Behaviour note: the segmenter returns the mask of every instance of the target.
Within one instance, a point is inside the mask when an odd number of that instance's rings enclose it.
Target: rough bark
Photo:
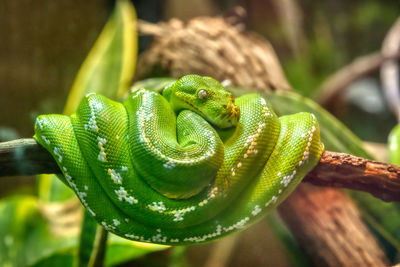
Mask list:
[[[348,154],[325,151],[324,152],[318,164],[305,178],[302,182],[308,182],[318,186],[345,188],[367,192],[385,201],[400,201],[400,167],[393,165],[353,156]]]
[[[350,198],[339,190],[330,188],[321,188],[306,184],[302,184],[278,207],[279,213],[296,237],[301,245],[308,253],[316,266],[387,266],[388,262],[384,254],[362,221],[360,213],[352,202]]]

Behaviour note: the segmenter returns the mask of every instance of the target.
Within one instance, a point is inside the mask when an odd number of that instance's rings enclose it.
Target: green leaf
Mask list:
[[[394,127],[390,133],[388,138],[389,158],[391,163],[396,165],[400,165],[400,124],[398,124],[398,125]]]
[[[99,93],[112,99],[116,99],[121,96],[128,90],[135,71],[137,52],[136,14],[132,5],[129,1],[121,0],[117,2],[116,7],[113,13],[81,67],[75,80],[70,93],[63,113],[70,116],[77,108],[84,95],[93,92]]]
[[[309,112],[315,115],[320,125],[321,134],[321,138],[325,146],[325,149],[333,151],[347,153],[366,158],[373,159],[373,156],[371,155],[363,148],[362,141],[341,122],[311,99],[304,97],[295,92],[273,92],[265,94],[275,111],[280,115],[285,115],[300,112]]]
[[[158,92],[162,92],[162,89],[166,87],[168,85],[176,81],[178,79],[173,78],[164,77],[160,78],[151,78],[140,81],[135,82],[132,86],[131,88],[131,92],[134,92],[143,88],[151,89]]]
[[[41,259],[41,260],[33,265],[35,267],[51,267],[55,266],[60,267],[70,267],[74,265],[74,260],[76,256],[76,252],[72,249],[68,249],[64,251],[60,251],[57,253],[53,254],[46,258]]]
[[[49,230],[49,226],[46,220],[42,215],[38,207],[37,199],[31,196],[15,196],[10,198],[5,199],[0,202],[0,211],[2,215],[0,218],[0,236],[3,237],[0,241],[0,261],[4,267],[9,263],[10,266],[28,266],[40,259],[51,255],[53,251],[63,249],[71,246],[75,243],[74,238],[56,236]]]
[[[135,10],[129,1],[121,1],[117,2],[116,8],[82,66],[73,85],[64,110],[64,114],[69,115],[73,113],[77,108],[81,99],[88,93],[96,92],[113,99],[120,97],[128,90],[133,76],[136,62],[137,49],[136,18]],[[84,230],[81,234],[78,261],[80,266],[86,265],[97,251],[94,244],[97,232],[101,232],[96,223],[89,216],[85,211],[82,226]]]
[[[146,243],[132,241],[122,238],[112,234],[109,234],[108,244],[106,253],[105,266],[114,266],[128,261],[134,259],[144,256],[149,253],[154,252],[160,251],[169,248],[169,246],[162,245],[158,245]]]
[[[62,231],[55,231],[46,217],[46,211],[41,208],[37,198],[30,196],[13,196],[0,201],[0,241],[0,260],[1,266],[72,266],[72,262],[74,262],[78,251],[78,234],[68,234]],[[110,234],[107,247],[105,266],[113,266],[143,256],[149,253],[166,249],[168,246],[154,245],[131,241]]]
[[[129,89],[132,78],[134,74],[137,58],[137,47],[136,14],[134,8],[130,2],[126,0],[119,0],[117,3],[114,11],[88,55],[81,67],[74,82],[64,110],[64,115],[71,115],[76,109],[84,95],[93,92],[100,93],[112,99],[117,99],[123,96]],[[54,175],[42,175],[39,177],[38,188],[39,195],[42,201],[64,201],[69,199],[74,196],[73,191],[67,187]]]
[[[81,233],[79,242],[78,255],[78,266],[88,266],[91,256],[95,248],[94,249],[95,244],[97,229],[97,223],[88,213],[85,209],[81,228]]]

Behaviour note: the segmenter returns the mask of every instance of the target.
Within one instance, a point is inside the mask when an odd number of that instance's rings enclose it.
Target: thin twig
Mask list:
[[[389,55],[382,55],[379,51],[368,55],[357,58],[352,62],[348,65],[345,66],[332,75],[322,84],[318,90],[319,92],[318,102],[323,106],[327,104],[330,100],[334,99],[334,96],[338,95],[353,82],[363,77],[378,71],[382,64],[388,60],[398,60],[400,57],[400,53]]]
[[[138,30],[140,34],[145,35],[159,36],[164,34],[168,34],[167,30],[164,28],[159,27],[155,24],[142,20],[139,19],[138,22]]]
[[[385,61],[382,65],[380,74],[381,78],[382,86],[384,92],[390,108],[397,118],[400,123],[400,83],[399,79],[400,71],[398,61],[397,59],[392,59]],[[383,42],[381,52],[384,56],[389,58],[393,55],[400,54],[400,19],[399,17],[389,31]]]
[[[308,174],[304,180],[315,185],[346,188],[368,192],[385,201],[400,201],[400,167],[385,163],[370,160],[343,153],[325,151],[322,156],[318,164],[313,171]],[[46,173],[61,173],[56,163],[50,154],[33,139],[20,139],[12,141],[0,143],[0,176],[27,175]]]

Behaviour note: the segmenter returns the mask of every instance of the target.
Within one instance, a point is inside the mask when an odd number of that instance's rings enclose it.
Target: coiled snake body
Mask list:
[[[149,89],[142,89],[135,92],[122,104],[108,99],[98,94],[89,94],[82,101],[76,113],[69,117],[61,115],[42,115],[37,118],[35,126],[35,139],[53,155],[63,173],[62,180],[73,189],[89,213],[106,229],[120,236],[137,241],[176,245],[205,242],[218,238],[247,226],[278,205],[317,163],[323,151],[319,136],[319,126],[314,116],[306,112],[278,118],[265,99],[256,94],[248,94],[235,99],[215,79],[189,74],[163,90],[162,95]]]

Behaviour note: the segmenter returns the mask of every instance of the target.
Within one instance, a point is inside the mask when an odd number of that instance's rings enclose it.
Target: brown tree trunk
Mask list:
[[[279,213],[298,240],[301,245],[308,253],[317,266],[387,266],[388,262],[383,252],[363,222],[359,211],[349,197],[340,190],[331,188],[324,188],[302,183],[278,208]]]

